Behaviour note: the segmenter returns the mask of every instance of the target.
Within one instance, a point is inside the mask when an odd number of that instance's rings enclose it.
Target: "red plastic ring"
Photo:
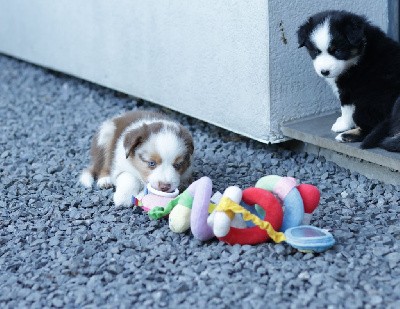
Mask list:
[[[242,198],[243,202],[252,207],[256,204],[265,210],[265,214],[264,221],[268,221],[277,232],[281,227],[283,219],[283,209],[278,199],[270,192],[264,189],[251,187],[244,190]],[[236,244],[245,245],[253,245],[268,241],[270,237],[266,231],[261,229],[257,226],[243,229],[239,228],[231,227],[229,233],[225,236],[218,239],[232,245]]]

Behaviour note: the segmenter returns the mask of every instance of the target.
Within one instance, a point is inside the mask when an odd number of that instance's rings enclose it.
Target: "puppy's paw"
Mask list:
[[[335,140],[339,142],[346,143],[348,143],[360,141],[353,135],[345,132],[340,134],[335,137]]]
[[[99,178],[97,182],[97,186],[104,189],[111,188],[113,185],[111,181],[111,177],[107,176],[108,177],[103,177]]]
[[[336,133],[343,132],[352,128],[354,124],[353,125],[353,121],[351,121],[341,116],[342,117],[338,117],[336,121],[332,126],[331,130]]]
[[[339,142],[344,142],[342,143],[346,142],[343,138],[343,133],[339,134],[335,137],[335,140]]]
[[[79,180],[81,184],[87,188],[91,188],[94,181],[94,179],[92,175],[89,170],[85,169],[86,170],[83,170],[80,176]]]
[[[335,137],[335,140],[341,142],[345,143],[350,142],[359,142],[363,140],[364,136],[363,131],[359,128],[354,128],[356,129],[349,130],[340,134]]]
[[[116,191],[113,196],[113,199],[115,206],[124,206],[128,207],[132,205],[132,194],[130,194],[126,192],[116,190]]]

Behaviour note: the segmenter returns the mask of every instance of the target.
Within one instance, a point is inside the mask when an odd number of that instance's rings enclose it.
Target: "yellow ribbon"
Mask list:
[[[267,231],[268,234],[274,242],[279,243],[286,240],[284,233],[275,231],[271,224],[269,222],[261,220],[261,219],[227,197],[222,197],[219,203],[215,209],[215,211],[222,211],[229,214],[229,212],[238,213],[242,214],[244,221],[251,221],[257,226],[262,229]]]

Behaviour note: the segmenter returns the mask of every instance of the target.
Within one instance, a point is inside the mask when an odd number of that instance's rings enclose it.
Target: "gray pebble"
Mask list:
[[[394,269],[399,264],[400,260],[400,253],[398,252],[393,252],[386,255],[386,259],[388,260],[390,268]]]

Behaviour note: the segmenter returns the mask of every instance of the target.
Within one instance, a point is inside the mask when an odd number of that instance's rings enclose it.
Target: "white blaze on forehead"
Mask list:
[[[165,126],[171,126],[177,128],[179,128],[179,125],[176,123],[168,120],[162,119],[153,118],[151,119],[144,119],[134,122],[127,127],[124,131],[125,133],[136,129],[139,128],[145,124],[148,125],[150,125],[154,123],[161,123]]]
[[[162,160],[166,162],[173,163],[177,157],[183,155],[185,152],[186,148],[182,139],[177,136],[176,131],[171,131],[167,129],[163,130],[157,134],[151,136],[149,141],[153,146],[156,153],[158,153]]]
[[[327,51],[331,41],[331,36],[329,30],[329,19],[326,19],[324,22],[315,28],[310,37],[311,40],[318,49],[322,52]]]

